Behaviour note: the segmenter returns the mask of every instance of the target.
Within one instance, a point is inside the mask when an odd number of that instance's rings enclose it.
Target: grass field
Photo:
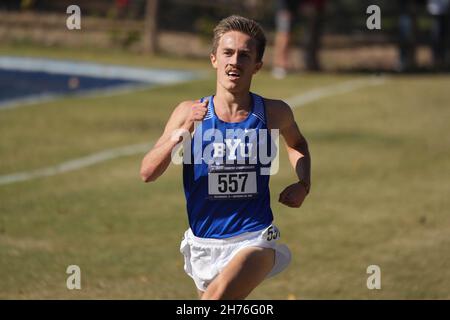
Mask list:
[[[389,76],[384,84],[323,98],[295,110],[296,119],[309,142],[313,163],[313,186],[311,194],[300,209],[290,209],[272,201],[276,224],[280,227],[283,241],[292,249],[293,260],[287,271],[264,283],[251,294],[252,299],[450,299],[450,104],[450,75],[417,75],[413,76]],[[139,177],[141,154],[116,159],[63,174],[0,186],[0,298],[131,299],[196,299],[195,288],[190,278],[184,274],[182,257],[178,250],[182,234],[187,227],[180,166],[172,166],[157,183],[143,184]],[[0,112],[0,175],[42,168],[111,148],[152,141],[158,137],[172,109],[181,100],[197,98],[212,93],[215,85],[214,76],[211,72],[209,78],[178,85],[107,97],[85,98],[70,98]],[[62,50],[0,47],[0,54],[81,59],[109,63],[208,70],[208,62],[166,58],[150,58],[118,52],[110,54],[95,51],[77,52]],[[324,86],[366,77],[362,75],[316,74],[299,74],[275,83],[266,70],[254,79],[253,91],[268,97],[287,98]],[[277,199],[280,191],[295,180],[283,149],[281,155],[280,172],[271,179],[272,199]],[[82,289],[70,291],[66,287],[66,267],[73,264],[81,267]],[[371,264],[381,266],[382,290],[368,290],[366,268]]]

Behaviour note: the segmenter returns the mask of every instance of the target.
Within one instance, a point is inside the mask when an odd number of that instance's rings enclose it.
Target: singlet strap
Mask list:
[[[254,116],[266,124],[266,114],[265,109],[264,102],[262,97],[256,94],[252,93],[252,95],[254,106],[252,114]]]
[[[202,102],[206,99],[208,99],[208,104],[207,108],[208,108],[207,112],[203,120],[211,119],[213,117],[214,113],[212,108],[213,108],[212,104],[212,100],[213,96],[208,96],[210,97],[203,97],[199,100]]]

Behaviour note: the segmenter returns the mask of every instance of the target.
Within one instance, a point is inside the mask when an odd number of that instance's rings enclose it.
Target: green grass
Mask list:
[[[295,111],[296,119],[309,142],[313,161],[313,189],[301,209],[290,209],[273,201],[275,221],[282,231],[283,241],[292,249],[293,261],[287,271],[265,282],[250,295],[255,299],[286,299],[289,295],[299,299],[409,299],[450,298],[450,231],[449,208],[450,181],[449,76],[392,76],[385,84],[319,100]],[[140,181],[138,173],[142,155],[120,158],[61,175],[0,186],[0,298],[91,298],[196,299],[194,283],[183,272],[179,243],[187,225],[180,167],[174,165],[156,183],[145,184]],[[179,85],[108,97],[84,98],[69,98],[17,109],[0,111],[0,175],[37,169],[106,149],[155,140],[160,133],[172,109],[180,100],[198,98],[214,91],[214,77],[211,73],[209,78]],[[94,51],[82,53],[60,50],[0,47],[0,54],[27,55],[81,59],[112,63],[167,67],[208,68],[208,63],[162,57],[154,59],[118,52],[112,54]],[[269,97],[289,97],[323,85],[338,83],[358,76],[299,74],[276,83],[266,71],[255,77],[253,91]],[[282,150],[280,172],[271,179],[272,199],[295,178]],[[65,269],[72,264],[80,265],[82,275],[82,290],[67,291]],[[373,264],[380,265],[382,274],[382,290],[366,289],[366,267]]]

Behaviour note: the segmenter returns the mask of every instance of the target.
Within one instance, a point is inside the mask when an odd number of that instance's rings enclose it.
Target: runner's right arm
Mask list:
[[[141,177],[144,182],[149,182],[154,181],[165,172],[170,163],[172,150],[180,141],[180,139],[173,139],[173,135],[176,130],[187,131],[192,132],[194,127],[194,121],[202,121],[207,111],[207,101],[201,103],[198,101],[184,101],[176,107],[167,123],[163,133],[151,150],[147,153],[142,161],[140,173]]]

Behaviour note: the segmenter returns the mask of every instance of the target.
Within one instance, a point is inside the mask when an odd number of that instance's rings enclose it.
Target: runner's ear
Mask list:
[[[263,64],[263,62],[261,61],[259,62],[257,62],[255,68],[254,72],[252,73],[255,74],[262,68]]]
[[[217,61],[216,56],[212,53],[211,52],[210,57],[211,63],[214,68],[217,69]]]

